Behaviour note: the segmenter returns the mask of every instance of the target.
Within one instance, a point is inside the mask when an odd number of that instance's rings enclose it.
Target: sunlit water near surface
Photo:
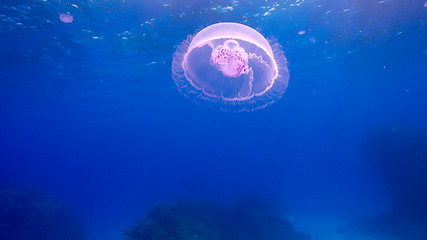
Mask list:
[[[144,219],[147,210],[157,203],[171,204],[178,200],[211,201],[226,207],[246,196],[255,196],[273,205],[281,217],[314,240],[339,240],[343,239],[426,240],[427,207],[421,202],[427,198],[427,162],[427,28],[427,3],[417,0],[349,1],[282,1],[98,0],[76,1],[38,0],[4,0],[0,6],[0,182],[22,185],[38,189],[59,199],[83,223],[85,239],[110,240],[124,239],[123,232]],[[290,76],[288,87],[280,100],[265,108],[251,112],[225,113],[214,107],[196,103],[184,97],[172,79],[173,54],[182,41],[206,27],[219,22],[234,22],[247,25],[280,44],[288,61]],[[12,217],[0,214],[0,223],[12,223]]]

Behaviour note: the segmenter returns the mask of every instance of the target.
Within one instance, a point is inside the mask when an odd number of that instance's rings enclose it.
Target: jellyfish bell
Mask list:
[[[187,97],[199,103],[205,103],[225,111],[250,111],[268,106],[280,98],[288,86],[289,75],[286,58],[279,44],[274,41],[266,39],[254,29],[242,24],[228,22],[214,24],[205,28],[195,35],[190,35],[178,47],[173,56],[172,69],[172,77],[181,92]]]
[[[59,14],[59,18],[62,22],[66,23],[70,23],[73,22],[73,16],[69,14],[61,13],[63,14]]]

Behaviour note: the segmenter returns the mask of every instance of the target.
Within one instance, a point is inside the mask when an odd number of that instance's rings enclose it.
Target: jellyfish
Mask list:
[[[287,66],[287,61],[281,46],[275,40],[268,40],[256,30],[243,24],[227,22],[210,25],[194,35],[189,35],[178,47],[173,56],[172,69],[172,77],[180,92],[185,96],[200,104],[205,103],[221,110],[237,112],[244,111],[251,111],[263,108],[271,104],[280,98],[288,87],[289,73]]]
[[[59,19],[63,22],[65,23],[69,23],[73,22],[73,16],[69,14],[68,14],[63,13],[59,15]]]

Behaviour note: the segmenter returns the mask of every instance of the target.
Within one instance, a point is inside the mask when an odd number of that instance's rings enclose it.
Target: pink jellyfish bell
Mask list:
[[[187,39],[180,44],[173,56],[172,71],[172,77],[179,89],[185,96],[194,100],[199,103],[207,103],[224,111],[250,111],[262,108],[273,103],[282,96],[288,85],[289,75],[286,58],[278,43],[266,39],[254,29],[242,24],[226,22],[209,25],[194,36],[189,35]]]
[[[73,16],[69,14],[68,14],[63,13],[59,15],[59,19],[63,22],[65,23],[69,23],[73,22]]]

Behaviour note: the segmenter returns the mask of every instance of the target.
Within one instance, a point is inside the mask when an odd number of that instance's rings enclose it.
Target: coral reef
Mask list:
[[[182,201],[169,205],[165,205],[159,204],[148,210],[146,218],[130,229],[124,232],[128,239],[150,239],[154,240],[167,239],[185,240],[200,239],[222,239],[222,236],[219,235],[221,227],[222,214],[222,210],[213,204],[205,203],[195,203]]]
[[[0,239],[15,240],[79,240],[83,239],[83,230],[82,225],[72,213],[68,210],[56,199],[38,190],[31,188],[8,184],[4,184],[0,186]]]
[[[288,220],[281,219],[274,211],[265,204],[258,201],[250,200],[245,200],[236,203],[226,210],[216,204],[205,202],[197,202],[179,201],[173,204],[167,205],[159,204],[148,210],[146,218],[142,220],[136,225],[124,231],[125,240],[167,240],[171,239],[178,240],[283,240],[306,240],[311,238],[307,235],[296,231]]]
[[[427,143],[427,131],[424,129],[416,129],[400,126],[389,126],[380,128],[372,132],[366,142],[366,148],[372,164],[382,180],[388,187],[388,193],[392,201],[394,212],[404,219],[427,219]]]
[[[392,208],[391,212],[384,213],[372,218],[366,218],[362,221],[358,221],[358,226],[375,226],[372,231],[387,233],[400,239],[421,240],[427,239],[427,133],[427,129],[413,128],[402,126],[385,126],[372,131],[365,141],[365,148],[372,165],[388,188],[388,194],[391,200]]]

